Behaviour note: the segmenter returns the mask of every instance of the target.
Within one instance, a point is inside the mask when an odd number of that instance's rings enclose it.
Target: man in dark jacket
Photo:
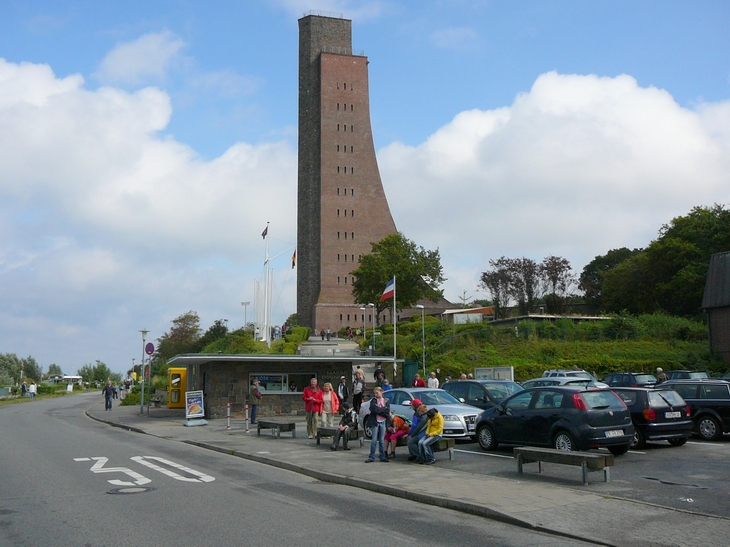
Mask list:
[[[408,442],[407,442],[409,453],[408,461],[416,461],[419,457],[418,441],[425,433],[425,429],[428,421],[426,415],[428,408],[419,399],[415,399],[410,403],[414,409],[414,414],[412,418],[412,424],[408,434]]]
[[[357,417],[350,404],[344,401],[341,405],[342,417],[336,430],[333,439],[331,450],[336,451],[338,446],[340,437],[342,437],[343,443],[343,450],[351,450],[348,446],[350,431],[357,428]]]
[[[114,392],[114,388],[111,381],[108,381],[106,386],[102,390],[103,395],[104,393],[105,399],[105,410],[112,410],[112,400]]]
[[[340,403],[347,401],[349,397],[349,390],[347,385],[345,376],[341,376],[340,382],[337,387],[337,394],[340,400]]]

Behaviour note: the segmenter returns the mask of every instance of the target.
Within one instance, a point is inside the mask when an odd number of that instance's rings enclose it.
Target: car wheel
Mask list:
[[[553,443],[554,448],[560,450],[569,451],[573,451],[578,450],[574,440],[570,434],[566,431],[559,431],[555,436]]]
[[[718,440],[722,435],[722,430],[718,421],[714,417],[706,416],[701,418],[698,424],[698,430],[702,439],[707,440]]]
[[[492,428],[486,425],[481,427],[477,431],[477,439],[481,448],[486,451],[496,450],[498,444]]]
[[[370,439],[372,439],[372,432],[371,428],[368,424],[369,415],[368,415],[364,417],[363,422],[363,427],[365,438]]]
[[[646,440],[644,435],[639,429],[635,429],[634,438],[629,448],[636,449],[641,449],[645,448],[646,444]]]
[[[626,454],[628,452],[630,445],[626,445],[614,446],[608,447],[609,451],[615,456],[618,456]]]
[[[682,446],[687,443],[688,438],[681,438],[677,439],[669,439],[668,441],[670,445],[675,447]]]

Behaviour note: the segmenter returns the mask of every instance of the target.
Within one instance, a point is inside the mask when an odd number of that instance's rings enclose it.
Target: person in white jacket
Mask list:
[[[429,388],[439,388],[440,384],[435,372],[431,372],[427,381],[427,384]]]

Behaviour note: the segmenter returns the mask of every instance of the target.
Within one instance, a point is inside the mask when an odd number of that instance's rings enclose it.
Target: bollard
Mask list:
[[[249,407],[248,403],[246,403],[245,408],[245,433],[249,433]]]
[[[227,405],[227,430],[230,430],[231,426],[230,425],[230,402],[228,402]]]

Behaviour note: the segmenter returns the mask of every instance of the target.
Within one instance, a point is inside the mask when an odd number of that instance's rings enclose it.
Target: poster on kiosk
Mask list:
[[[203,391],[191,391],[189,392],[185,392],[186,408],[186,421],[185,425],[189,426],[196,425],[205,425],[208,423],[204,420]]]

